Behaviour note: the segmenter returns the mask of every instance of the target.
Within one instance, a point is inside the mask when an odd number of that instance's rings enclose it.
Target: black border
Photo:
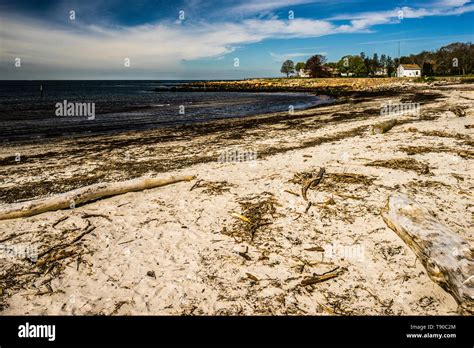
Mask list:
[[[474,347],[474,317],[448,316],[418,317],[414,316],[370,317],[315,317],[311,316],[303,317],[223,317],[127,316],[106,317],[100,316],[14,316],[0,317],[0,344],[2,348],[13,346],[28,346],[37,344],[55,346],[64,345],[119,345],[124,344],[132,346],[146,345],[165,346],[181,344],[188,345],[226,345],[230,344],[249,345],[322,346],[344,345],[353,347],[359,345],[427,346]],[[18,338],[18,326],[27,323],[31,324],[56,326],[56,340],[50,343],[46,338]],[[434,329],[426,329],[421,333],[455,333],[457,338],[407,338],[407,334],[421,332],[411,328],[411,325],[434,325]],[[455,325],[455,329],[435,329],[437,325]]]

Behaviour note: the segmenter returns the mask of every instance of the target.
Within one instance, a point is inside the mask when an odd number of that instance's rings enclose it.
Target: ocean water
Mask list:
[[[0,142],[34,139],[45,139],[70,135],[95,134],[147,129],[235,117],[239,117],[288,110],[291,104],[295,110],[310,107],[324,102],[316,96],[305,93],[245,93],[241,92],[169,91],[169,87],[188,82],[184,81],[128,81],[0,81]],[[65,100],[70,103],[95,103],[95,118],[84,116],[56,116],[56,104]],[[43,88],[43,99],[40,90],[41,84]]]

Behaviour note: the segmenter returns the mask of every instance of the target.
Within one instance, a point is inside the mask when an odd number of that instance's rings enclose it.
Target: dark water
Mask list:
[[[321,100],[313,95],[301,93],[251,93],[229,92],[181,92],[167,91],[166,87],[182,83],[186,81],[0,81],[0,141],[13,141],[37,138],[46,138],[82,134],[92,134],[156,128],[169,125],[184,124],[225,118],[246,116],[288,110],[290,105],[294,106],[295,110],[320,104]],[[56,116],[56,103],[61,103],[65,100],[74,103],[95,103],[95,118],[90,120],[85,116]],[[40,85],[43,85],[43,99],[41,99]],[[184,106],[184,114],[180,114],[180,106]],[[159,88],[159,93],[153,90]]]

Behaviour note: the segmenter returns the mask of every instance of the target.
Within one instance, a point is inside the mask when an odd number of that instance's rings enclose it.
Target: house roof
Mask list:
[[[401,64],[402,67],[406,70],[417,70],[422,69],[416,64]]]

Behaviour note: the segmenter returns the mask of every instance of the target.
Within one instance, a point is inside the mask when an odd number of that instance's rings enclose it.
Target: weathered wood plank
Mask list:
[[[474,314],[474,248],[460,236],[438,221],[432,213],[415,201],[402,194],[394,194],[389,197],[386,207],[382,210],[382,216],[387,225],[398,234],[403,241],[410,247],[422,263],[431,279],[454,297],[459,306],[459,311],[463,314]]]

